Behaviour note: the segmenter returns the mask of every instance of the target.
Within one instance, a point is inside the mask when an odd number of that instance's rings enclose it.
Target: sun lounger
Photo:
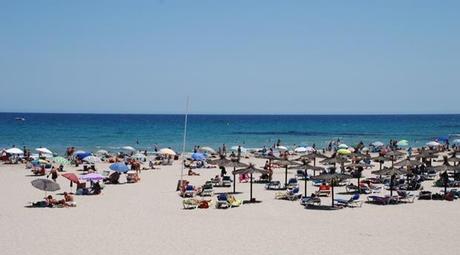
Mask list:
[[[339,199],[334,199],[335,204],[340,205],[338,206],[353,207],[362,207],[362,201],[359,201],[360,195],[359,193],[355,193],[353,196],[348,199],[343,199],[337,198]]]
[[[287,189],[291,189],[298,188],[298,180],[295,178],[290,178],[288,181],[287,185],[286,186]]]
[[[305,207],[305,209],[316,210],[328,210],[326,211],[334,210],[338,210],[343,209],[343,206],[339,206],[337,205],[333,206],[329,205],[321,205],[307,204]]]
[[[243,201],[236,198],[235,196],[231,195],[229,196],[228,197],[227,202],[228,202],[230,207],[238,207],[243,204]]]
[[[322,185],[316,193],[317,196],[329,196],[331,193],[331,187],[328,185]]]
[[[367,200],[368,200],[369,203],[379,204],[382,205],[395,204],[399,202],[399,197],[397,196],[389,197],[391,196],[368,196]]]
[[[199,201],[195,199],[187,199],[183,200],[183,205],[184,209],[197,209],[199,204]]]
[[[272,181],[270,182],[265,185],[265,189],[270,190],[282,190],[280,181]]]
[[[301,198],[301,193],[299,193],[299,188],[297,187],[293,189],[289,189],[285,191],[287,192],[277,192],[275,195],[275,199],[284,199],[293,201]]]
[[[223,176],[221,184],[222,187],[230,187],[232,184],[232,180],[230,176]]]
[[[318,197],[302,197],[300,200],[300,204],[304,206],[309,205],[321,205],[321,199]]]
[[[182,196],[185,197],[193,197],[195,194],[195,189],[193,185],[187,185],[185,189],[182,193]]]
[[[200,196],[213,196],[214,192],[212,183],[205,183],[207,184],[203,185],[202,190],[200,194]]]
[[[408,192],[404,191],[397,191],[399,201],[407,203],[413,203],[415,199],[415,195],[412,194]]]
[[[226,193],[222,193],[217,196],[217,200],[216,207],[218,209],[225,209],[230,208],[230,203],[228,201],[228,195]]]

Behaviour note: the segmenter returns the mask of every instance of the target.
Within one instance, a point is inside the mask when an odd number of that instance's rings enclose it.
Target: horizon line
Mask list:
[[[275,116],[279,115],[294,116],[319,116],[323,115],[335,116],[358,115],[363,115],[361,116],[370,115],[432,115],[460,115],[460,113],[390,113],[392,112],[384,113],[213,113],[200,112],[196,113],[188,113],[188,115],[226,115],[231,116],[240,115],[255,116],[253,115],[266,116]],[[4,112],[0,111],[0,114],[68,114],[98,115],[185,115],[185,113],[172,112],[170,113],[119,113],[87,112],[9,112],[11,111]]]

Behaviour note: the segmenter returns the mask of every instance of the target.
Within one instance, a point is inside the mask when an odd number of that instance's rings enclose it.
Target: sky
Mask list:
[[[389,0],[385,1],[180,1],[160,0],[142,1],[45,1],[0,1],[0,112],[135,113],[184,113],[186,97],[190,96],[190,112],[218,114],[273,114],[460,113],[460,15],[460,1]]]

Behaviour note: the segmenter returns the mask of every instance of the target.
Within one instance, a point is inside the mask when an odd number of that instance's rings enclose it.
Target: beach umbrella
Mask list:
[[[361,150],[361,152],[368,152],[371,150],[367,147],[363,147]]]
[[[94,163],[92,164],[99,162],[101,162],[101,159],[95,156],[91,156],[93,155],[85,157],[81,160],[89,163]]]
[[[382,175],[389,176],[391,177],[390,186],[390,196],[392,196],[393,192],[393,190],[394,180],[397,175],[405,175],[410,174],[410,172],[402,168],[396,168],[393,167],[389,168],[385,168],[381,170],[372,171],[371,173],[377,175],[381,176]]]
[[[236,161],[230,160],[225,158],[221,158],[219,159],[211,160],[207,160],[207,163],[214,165],[217,165],[221,167],[232,167],[234,168],[233,175],[233,192],[235,195],[236,191],[236,175],[234,174],[237,167],[240,168],[248,167],[250,165]]]
[[[64,173],[60,175],[64,177],[67,179],[71,182],[79,184],[77,183],[79,183],[79,179],[77,175],[73,173]]]
[[[49,163],[47,160],[42,159],[39,159],[31,161],[32,164],[35,165],[45,165]]]
[[[289,149],[285,146],[277,146],[276,149],[280,151],[286,151]]]
[[[191,158],[195,161],[201,161],[206,160],[206,156],[202,153],[200,153],[196,152],[198,153],[193,153],[191,156]]]
[[[343,155],[350,155],[352,152],[350,150],[346,149],[339,149],[337,152],[338,154]]]
[[[164,149],[160,149],[158,152],[158,154],[165,155],[174,156],[176,155],[176,151],[175,153],[172,149],[166,148],[162,148]]]
[[[143,154],[141,153],[137,153],[132,156],[130,157],[138,160],[143,160],[147,157]]]
[[[131,146],[123,146],[122,149],[128,151],[132,151],[133,152],[137,150]]]
[[[294,152],[299,153],[306,153],[307,152],[307,148],[305,147],[298,147],[294,149]]]
[[[416,160],[404,159],[404,160],[397,162],[393,165],[396,167],[410,167],[415,166],[422,165],[422,163],[420,161]]]
[[[441,144],[435,141],[431,141],[427,143],[426,142],[426,146],[431,147],[436,147],[441,145]]]
[[[84,175],[80,176],[80,179],[87,181],[96,182],[104,179],[105,177],[97,173],[91,173]]]
[[[61,165],[66,165],[70,164],[70,161],[63,157],[59,156],[57,157],[55,157],[52,159],[53,161],[54,162]]]
[[[24,154],[24,153],[21,149],[17,148],[14,147],[14,148],[7,149],[6,152],[6,153],[11,154],[19,155],[20,154]]]
[[[74,155],[77,159],[82,160],[84,158],[93,155],[89,152],[86,152],[82,151],[78,153],[74,153]]]
[[[62,176],[70,181],[70,186],[71,188],[73,183],[79,184],[80,183],[79,179],[77,175],[73,173],[64,173],[60,175]]]
[[[300,156],[300,161],[305,160],[305,159],[308,160],[313,160],[313,166],[316,166],[316,159],[319,158],[328,158],[324,155],[319,153],[313,153],[309,154]],[[299,161],[298,159],[297,161]]]
[[[370,144],[375,147],[380,147],[384,146],[384,143],[383,143],[379,141],[376,141]]]
[[[339,144],[338,147],[340,149],[348,149],[349,146],[345,144]]]
[[[31,182],[32,186],[42,191],[45,191],[45,195],[46,197],[46,192],[53,192],[59,190],[60,188],[59,184],[53,181],[47,179],[43,179],[43,178],[41,179],[36,179],[32,181]]]
[[[307,195],[307,170],[312,170],[313,172],[313,176],[315,176],[315,172],[318,171],[324,171],[325,169],[324,167],[314,166],[308,164],[304,164],[302,167],[304,170],[304,188],[305,198]]]
[[[248,201],[244,201],[247,203],[253,203],[258,202],[253,197],[253,187],[252,189],[253,183],[253,174],[256,173],[264,174],[268,174],[269,172],[268,170],[260,169],[256,168],[253,164],[250,164],[248,167],[240,169],[233,171],[233,175],[242,174],[250,174],[250,200]]]
[[[320,162],[320,163],[325,164],[341,164],[349,162],[349,160],[343,157],[337,156],[338,157],[327,158],[321,161]]]
[[[409,146],[409,142],[406,140],[402,140],[398,141],[396,145],[399,147],[404,147]]]
[[[332,207],[334,207],[334,186],[336,182],[347,179],[351,178],[352,176],[347,174],[335,173],[325,173],[327,174],[323,174],[316,176],[314,176],[310,179],[315,180],[322,180],[326,182],[330,182],[332,190],[331,189],[332,199]]]
[[[443,172],[441,175],[442,179],[443,177],[444,189],[444,194],[447,194],[448,176],[447,172],[449,171],[453,171],[455,172],[459,170],[460,170],[460,167],[456,166],[442,165],[438,165],[440,166],[435,166],[427,167],[428,172],[429,171],[433,170],[437,172]]]
[[[50,150],[44,147],[39,147],[41,148],[36,148],[35,150],[42,153],[47,154],[53,154]]]
[[[211,154],[216,154],[216,152],[213,148],[206,146],[204,147],[200,147],[199,151]]]
[[[117,162],[119,163],[115,163],[109,166],[109,169],[116,172],[125,173],[129,171],[130,170],[128,166],[125,164],[121,162]]]
[[[285,186],[287,185],[287,181],[288,169],[289,166],[296,166],[301,165],[301,164],[295,161],[294,161],[283,159],[279,160],[276,160],[274,163],[278,165],[286,167],[285,168]]]

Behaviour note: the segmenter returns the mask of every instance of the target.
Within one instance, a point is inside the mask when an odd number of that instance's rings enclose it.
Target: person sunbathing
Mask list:
[[[66,192],[64,192],[63,195],[64,195],[64,199],[61,200],[57,203],[63,205],[67,207],[68,206],[76,206],[76,204],[74,200],[74,197],[68,193]]]
[[[195,172],[190,168],[188,172],[188,175],[191,176],[199,176],[200,174],[196,172]]]

